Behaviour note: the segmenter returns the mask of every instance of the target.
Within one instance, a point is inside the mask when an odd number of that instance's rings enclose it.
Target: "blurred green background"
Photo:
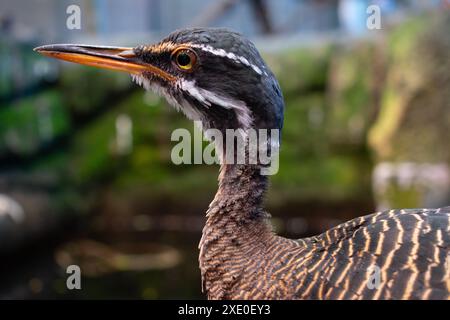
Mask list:
[[[78,298],[82,299],[123,298],[163,299],[172,298],[202,298],[197,260],[197,248],[206,209],[216,190],[218,167],[205,165],[175,165],[170,161],[171,133],[176,127],[193,130],[193,125],[158,97],[134,85],[128,75],[52,61],[32,51],[34,46],[55,42],[85,42],[110,45],[132,45],[155,42],[174,28],[190,25],[229,26],[251,37],[280,82],[286,102],[285,122],[278,174],[272,177],[267,203],[277,233],[296,238],[316,234],[345,220],[381,209],[404,207],[436,207],[450,204],[450,150],[447,137],[450,127],[450,7],[447,1],[241,1],[191,2],[146,0],[126,1],[73,1],[81,7],[83,28],[79,31],[65,28],[66,8],[72,1],[42,1],[19,1],[0,4],[0,290],[0,298],[26,299]],[[367,6],[374,3],[382,7],[382,30],[366,30]],[[67,290],[66,285],[66,266],[78,264],[82,271],[82,290]],[[140,12],[138,19],[132,12]]]

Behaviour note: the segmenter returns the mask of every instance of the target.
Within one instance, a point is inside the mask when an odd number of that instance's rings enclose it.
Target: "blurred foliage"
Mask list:
[[[59,87],[61,92],[65,97],[67,105],[72,113],[79,116],[91,114],[96,112],[108,110],[108,107],[121,92],[126,91],[131,87],[130,78],[120,73],[107,70],[100,72],[94,68],[81,68],[75,65],[70,65],[65,68],[61,74]]]
[[[448,32],[450,25],[448,15],[442,14],[439,19],[426,16],[416,18],[397,28],[381,39],[365,39],[342,44],[330,44],[309,48],[295,48],[263,55],[276,75],[283,89],[286,105],[279,173],[271,179],[273,187],[269,193],[268,205],[272,210],[286,203],[309,201],[343,202],[348,201],[371,201],[371,148],[377,160],[448,161],[450,150],[445,144],[450,115],[448,111],[449,85],[448,71],[450,39]],[[176,143],[170,141],[171,132],[177,128],[187,128],[192,131],[194,126],[159,98],[132,84],[128,75],[90,68],[63,64],[58,81],[51,83],[52,88],[4,103],[0,109],[0,157],[6,161],[10,157],[29,159],[25,167],[28,173],[46,172],[57,176],[62,186],[71,190],[80,190],[91,195],[100,194],[106,199],[119,198],[122,203],[156,206],[163,202],[167,211],[188,208],[200,213],[205,209],[215,190],[218,166],[193,165],[177,166],[170,162],[171,147]],[[116,143],[116,123],[119,115],[127,115],[132,120],[133,152],[125,155],[118,153]]]
[[[377,47],[377,43],[365,42],[356,42],[344,48],[338,48],[331,59],[331,66],[329,72],[327,100],[331,109],[330,114],[331,119],[330,124],[330,138],[336,143],[342,145],[360,145],[365,144],[367,131],[371,125],[377,108],[377,97],[380,87],[379,79],[383,73],[382,56],[381,49]]]
[[[435,15],[432,20],[423,17],[409,21],[391,33],[388,40],[389,51],[386,82],[380,106],[380,113],[370,132],[369,141],[378,159],[393,161],[442,162],[448,163],[450,159],[450,149],[447,144],[446,136],[450,129],[450,115],[449,111],[450,91],[450,80],[449,76],[450,64],[450,14]]]
[[[296,97],[305,93],[316,91],[323,92],[326,85],[330,60],[333,50],[331,46],[326,45],[321,47],[309,48],[306,47],[301,49],[297,48],[286,49],[285,51],[263,55],[266,61],[276,75],[283,90],[283,94],[285,98]]]
[[[67,133],[70,129],[70,118],[66,110],[62,109],[63,100],[60,93],[55,90],[47,90],[36,95],[15,101],[7,107],[0,109],[0,116],[1,120],[0,125],[0,154],[4,153],[8,150],[14,153],[24,156],[30,155],[38,151],[41,146]]]

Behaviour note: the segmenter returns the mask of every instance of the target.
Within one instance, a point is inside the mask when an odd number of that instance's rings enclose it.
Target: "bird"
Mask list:
[[[217,193],[207,209],[205,223],[199,245],[199,264],[202,281],[202,289],[208,299],[383,299],[450,299],[450,207],[435,209],[403,209],[383,211],[359,217],[336,226],[318,235],[300,239],[290,239],[277,235],[272,227],[270,214],[264,209],[264,199],[268,189],[269,175],[261,173],[265,165],[261,161],[240,163],[225,158],[227,145],[216,144],[221,159]],[[226,28],[190,28],[176,30],[157,43],[132,47],[121,47],[63,44],[46,45],[34,49],[43,55],[80,64],[127,72],[140,85],[159,94],[191,120],[201,121],[204,130],[212,128],[224,133],[229,129],[244,130],[282,130],[284,118],[284,100],[279,83],[253,43],[241,34]],[[277,153],[282,140],[280,135],[277,141],[264,144],[270,153]]]

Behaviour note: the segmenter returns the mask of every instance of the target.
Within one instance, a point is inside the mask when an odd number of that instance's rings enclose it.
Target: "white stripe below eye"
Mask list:
[[[217,56],[226,57],[231,60],[232,60],[237,63],[240,63],[252,68],[255,72],[261,75],[263,74],[262,70],[257,66],[249,62],[245,57],[239,56],[231,52],[227,52],[223,49],[216,49],[211,46],[207,45],[197,44],[190,44],[191,47],[197,48],[210,53]],[[267,75],[267,74],[264,70],[264,75],[268,76]]]
[[[150,90],[160,96],[165,98],[168,103],[173,106],[176,110],[184,113],[188,119],[198,121],[203,121],[203,115],[192,106],[185,100],[179,101],[178,102],[176,98],[169,94],[167,90],[159,84],[150,82],[149,80],[144,77],[140,75],[131,75],[133,80],[139,85],[143,86],[146,90]]]
[[[209,107],[213,104],[217,105],[226,109],[230,109],[234,110],[238,121],[242,128],[246,129],[250,128],[253,121],[250,110],[244,102],[240,100],[237,100],[222,96],[205,89],[197,87],[195,81],[190,81],[182,79],[175,84],[181,89],[204,105]],[[186,100],[179,101],[174,97],[168,93],[167,89],[155,83],[151,83],[148,79],[140,75],[131,75],[133,80],[139,85],[141,85],[147,90],[151,90],[157,94],[164,97],[170,105],[181,111],[191,120],[204,120],[202,114],[195,107],[190,105]]]
[[[249,129],[253,121],[250,111],[246,104],[242,101],[233,99],[219,95],[211,91],[201,88],[197,87],[195,81],[181,80],[176,84],[183,90],[189,93],[193,97],[197,99],[200,102],[209,106],[213,104],[220,106],[227,109],[231,109],[235,111],[237,119],[243,129]]]

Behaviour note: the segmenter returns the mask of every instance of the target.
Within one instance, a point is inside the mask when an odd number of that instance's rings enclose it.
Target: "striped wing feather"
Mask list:
[[[381,212],[351,220],[315,237],[299,240],[300,245],[309,247],[314,253],[305,265],[306,273],[305,279],[295,291],[298,298],[321,299],[450,299],[450,207],[433,210],[421,209],[395,210]]]

